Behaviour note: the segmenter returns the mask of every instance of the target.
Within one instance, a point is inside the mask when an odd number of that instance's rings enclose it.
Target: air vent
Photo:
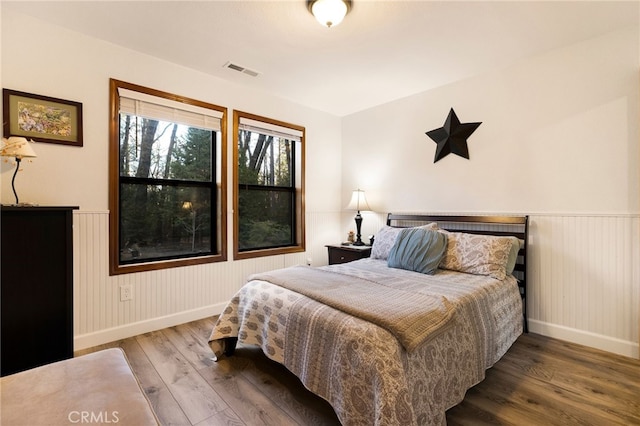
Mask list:
[[[224,66],[226,68],[230,69],[249,75],[253,77],[257,77],[260,73],[260,72],[253,70],[231,62],[227,62]]]

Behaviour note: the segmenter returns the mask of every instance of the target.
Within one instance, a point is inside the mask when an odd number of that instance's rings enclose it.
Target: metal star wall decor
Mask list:
[[[437,143],[436,153],[435,154],[434,163],[445,157],[447,154],[454,153],[469,160],[469,155],[467,143],[467,139],[479,126],[482,122],[466,123],[460,123],[459,120],[452,107],[443,127],[426,132],[427,136]]]

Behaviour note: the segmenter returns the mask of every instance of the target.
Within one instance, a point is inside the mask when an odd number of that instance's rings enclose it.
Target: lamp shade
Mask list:
[[[37,156],[31,145],[27,139],[23,137],[11,137],[7,139],[3,139],[3,144],[0,150],[0,156],[5,157],[12,157],[20,159],[25,158],[32,158]]]
[[[329,28],[337,25],[343,20],[350,8],[351,4],[351,0],[307,0],[308,9],[309,9],[319,23]]]
[[[349,210],[366,211],[370,211],[371,209],[368,204],[365,195],[365,191],[358,189],[353,191],[351,200],[346,208]]]

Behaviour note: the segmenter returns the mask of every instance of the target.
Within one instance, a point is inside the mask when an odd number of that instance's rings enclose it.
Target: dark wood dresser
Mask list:
[[[44,207],[2,206],[0,212],[1,236],[0,256],[1,260],[0,283],[1,318],[0,367],[3,376],[64,359],[73,357],[73,211],[76,207]]]

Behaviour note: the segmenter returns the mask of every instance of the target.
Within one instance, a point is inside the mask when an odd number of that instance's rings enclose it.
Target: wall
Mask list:
[[[637,25],[528,59],[514,65],[348,116],[343,119],[343,204],[347,205],[351,189],[363,188],[375,213],[364,217],[363,235],[375,233],[382,222],[383,212],[419,212],[514,213],[531,215],[531,225],[528,305],[531,331],[638,357],[640,292],[639,111],[639,37]],[[461,122],[483,122],[468,140],[470,160],[452,154],[433,164],[436,145],[424,132],[442,127],[450,108],[454,108]],[[342,214],[342,232],[353,229],[353,214]]]
[[[73,205],[81,208],[74,216],[74,327],[76,350],[90,346],[218,313],[250,273],[306,262],[309,257],[316,264],[327,263],[325,245],[339,240],[340,207],[338,196],[341,186],[340,165],[340,119],[261,92],[252,91],[192,70],[63,29],[0,7],[2,14],[2,87],[37,94],[83,102],[84,144],[82,148],[42,143],[36,144],[37,159],[25,164],[16,181],[20,200],[45,205]],[[232,110],[236,109],[306,126],[306,195],[307,253],[181,268],[169,270],[109,277],[108,269],[108,78],[114,78],[228,107],[228,129],[232,129]],[[13,164],[1,163],[1,202],[9,204],[14,202],[10,181],[14,168]],[[119,286],[130,283],[133,288],[133,301],[119,302]],[[229,190],[228,209],[228,253],[232,253],[231,240],[232,204]],[[231,165],[232,149],[228,148],[228,160]],[[232,169],[229,165],[229,184],[232,178]],[[229,147],[232,143],[232,136],[229,130]]]

